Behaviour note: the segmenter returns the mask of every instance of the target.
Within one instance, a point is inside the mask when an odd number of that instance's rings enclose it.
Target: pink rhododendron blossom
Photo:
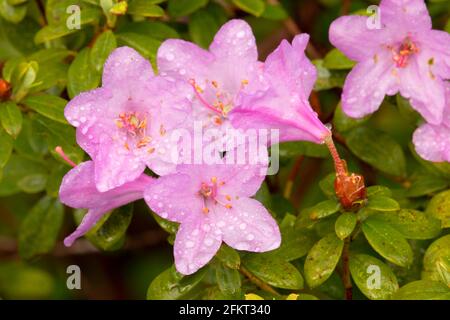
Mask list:
[[[221,246],[222,241],[236,249],[257,252],[262,252],[275,249],[281,244],[280,232],[276,222],[260,202],[251,198],[256,193],[264,179],[267,168],[267,162],[263,165],[230,165],[226,164],[212,165],[181,165],[177,167],[177,173],[161,177],[147,187],[144,195],[146,201],[150,208],[163,218],[181,223],[176,236],[174,247],[175,264],[178,271],[183,274],[192,274],[209,262]]]
[[[59,192],[60,201],[70,207],[88,209],[87,213],[78,227],[72,234],[65,238],[64,243],[67,246],[71,246],[76,239],[82,236],[93,227],[98,220],[105,214],[114,209],[139,199],[143,198],[144,190],[154,179],[144,174],[140,175],[136,180],[126,183],[121,186],[106,192],[99,192],[94,182],[94,164],[91,160],[80,164],[71,170],[64,176]]]
[[[320,121],[308,102],[308,98],[312,90],[317,77],[316,69],[308,59],[304,52],[309,39],[309,35],[303,34],[295,37],[291,45],[284,39],[280,45],[266,60],[263,69],[263,77],[269,85],[268,89],[251,95],[242,93],[239,106],[230,113],[230,117],[234,126],[242,128],[257,128],[278,129],[280,134],[280,141],[305,140],[321,144],[330,133],[329,129]]]
[[[181,128],[191,112],[190,101],[185,97],[192,91],[189,85],[171,78],[164,78],[153,75],[151,64],[133,49],[126,47],[121,47],[112,52],[105,64],[102,81],[102,87],[88,92],[83,92],[70,101],[65,110],[65,115],[68,121],[77,128],[77,142],[91,157],[95,164],[95,183],[99,191],[107,191],[122,185],[139,177],[147,166],[158,174],[166,174],[175,168],[169,147],[173,146],[169,140],[171,130]]]
[[[369,29],[367,21],[368,17],[355,15],[341,17],[332,23],[329,34],[331,43],[343,52],[351,59],[358,62],[346,79],[343,90],[342,99],[342,106],[345,113],[352,117],[360,118],[377,110],[382,102],[385,95],[393,95],[399,92],[404,97],[409,99],[411,104],[430,124],[437,125],[442,121],[445,102],[444,79],[450,78],[450,36],[446,31],[432,30],[431,19],[423,0],[381,0],[380,8],[381,29]]]
[[[413,141],[417,153],[423,158],[429,161],[437,162],[441,162],[445,161],[450,162],[450,83],[446,83],[446,104],[443,121],[441,125],[433,125],[426,123],[421,126],[414,132]]]
[[[232,20],[221,27],[208,50],[203,49],[192,43],[176,39],[168,39],[160,46],[157,56],[157,62],[160,75],[182,79],[191,85],[191,96],[195,97],[193,105],[194,119],[202,122],[203,127],[207,129],[216,129],[222,132],[225,137],[225,130],[232,128],[228,118],[229,113],[236,105],[240,93],[252,93],[261,89],[261,68],[262,64],[258,60],[258,55],[254,36],[249,25],[244,20]]]

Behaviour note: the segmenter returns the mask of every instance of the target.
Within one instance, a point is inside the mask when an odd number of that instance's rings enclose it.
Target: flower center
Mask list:
[[[419,49],[415,43],[408,37],[400,44],[400,45],[398,49],[391,48],[393,59],[395,63],[398,68],[405,68],[408,64],[409,57],[419,52]]]
[[[202,210],[205,214],[209,213],[208,205],[211,204],[215,205],[216,204],[220,204],[228,209],[232,208],[231,202],[232,198],[228,195],[224,195],[224,201],[218,198],[222,196],[218,192],[219,187],[224,185],[226,183],[223,181],[218,181],[217,177],[213,177],[207,182],[202,182],[200,187],[199,194],[203,199],[204,206]]]
[[[134,144],[136,148],[143,148],[147,146],[150,142],[152,138],[146,134],[147,126],[147,116],[139,114],[136,112],[121,112],[119,116],[115,121],[117,127],[122,130],[126,133],[128,139],[124,146],[128,151],[130,148],[128,141],[130,141]],[[149,153],[151,149],[153,148],[149,148]]]
[[[195,92],[196,96],[203,105],[215,113],[212,120],[215,125],[221,125],[226,118],[228,113],[232,110],[233,106],[233,99],[229,93],[221,89],[219,83],[216,81],[206,81],[206,87],[204,88],[197,84],[196,80],[191,78],[190,82]],[[240,90],[244,89],[244,88],[249,82],[245,79],[241,81],[241,85]]]

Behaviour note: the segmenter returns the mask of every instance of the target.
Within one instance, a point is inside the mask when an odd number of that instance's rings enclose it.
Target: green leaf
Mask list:
[[[329,157],[329,152],[326,147],[327,146],[316,144],[311,142],[299,141],[293,142],[284,142],[279,144],[279,153],[280,157],[285,158],[291,158],[300,155],[311,157],[324,158]]]
[[[385,264],[381,261],[371,256],[364,254],[352,254],[350,257],[350,271],[353,279],[357,286],[366,297],[372,300],[385,300],[390,298],[399,288],[396,277],[392,270]]]
[[[265,9],[265,2],[261,0],[232,0],[233,3],[240,9],[246,12],[258,17],[263,14],[263,13]]]
[[[342,88],[347,75],[347,71],[335,70],[329,70],[323,66],[323,60],[313,60],[312,63],[316,66],[318,77],[313,90],[317,91],[326,90],[334,88]]]
[[[376,214],[376,218],[384,221],[401,233],[406,239],[432,239],[439,235],[441,231],[440,221],[428,216],[422,212],[411,209],[403,209],[396,212]]]
[[[333,123],[337,130],[338,131],[342,133],[350,130],[361,125],[366,122],[369,118],[370,117],[359,118],[361,119],[355,119],[348,116],[343,112],[341,103],[340,101],[336,108],[333,119]]]
[[[173,266],[156,277],[149,286],[147,293],[147,300],[174,300],[183,299],[183,297],[196,287],[206,274],[206,268],[201,269],[194,274],[189,276],[184,276],[177,272]]]
[[[48,49],[43,49],[35,52],[28,57],[29,62],[30,61],[35,61],[39,63],[40,64],[42,64],[50,62],[62,62],[66,57],[75,55],[75,52],[68,50],[64,48],[46,48]]]
[[[391,299],[398,300],[450,300],[450,288],[440,282],[424,280],[419,280],[407,284],[399,289],[396,293]]]
[[[154,66],[155,64],[157,51],[161,43],[160,41],[155,39],[148,36],[135,33],[130,33],[121,33],[116,35],[118,40],[119,45],[126,45],[131,47],[135,49],[146,58],[151,60]]]
[[[170,16],[176,17],[187,16],[194,12],[202,7],[206,6],[208,2],[208,0],[169,0],[168,5],[168,11]]]
[[[415,179],[410,188],[408,189],[407,194],[408,197],[418,197],[426,195],[432,194],[437,191],[445,189],[449,184],[448,180],[434,175],[426,174]]]
[[[64,109],[67,103],[66,100],[57,96],[48,94],[41,94],[43,95],[28,96],[23,102],[23,104],[40,114],[50,119],[58,122],[64,124],[68,124],[65,118],[64,113]]]
[[[67,87],[70,98],[73,98],[81,92],[91,90],[99,86],[101,74],[93,68],[92,69],[90,62],[90,48],[85,48],[81,51],[80,51],[70,66],[68,72],[68,83]]]
[[[37,44],[40,44],[54,40],[79,31],[78,29],[68,29],[66,25],[49,25],[45,26],[37,32],[34,38],[34,42]]]
[[[39,24],[31,18],[25,17],[18,25],[10,23],[0,18],[0,59],[3,61],[10,58],[20,57],[28,54],[36,50],[37,50],[33,40],[35,34],[39,28]]]
[[[160,7],[156,5],[151,3],[147,0],[131,0],[129,3],[127,13],[130,14],[147,17],[160,17],[164,16],[164,10]]]
[[[275,20],[282,20],[287,19],[289,15],[288,14],[284,7],[280,4],[267,4],[263,13],[261,16],[262,17],[266,19]]]
[[[379,196],[391,197],[392,196],[392,192],[391,191],[388,187],[376,185],[372,186],[366,188],[368,198]]]
[[[304,281],[299,271],[290,263],[282,259],[273,259],[270,254],[248,254],[243,259],[242,263],[248,270],[258,278],[270,285],[279,288],[296,290],[303,288]]]
[[[18,261],[14,261],[3,261],[0,265],[0,290],[3,299],[50,299],[55,289],[55,283],[50,273],[42,269],[30,266]]]
[[[336,235],[342,240],[343,240],[351,235],[351,234],[355,228],[357,220],[356,215],[356,214],[349,212],[345,212],[339,216],[335,223],[335,227]]]
[[[32,87],[35,83],[37,76],[39,68],[38,62],[33,61],[28,62],[23,62],[19,64],[13,74],[11,81],[13,86],[12,99],[15,101],[19,101],[23,99],[28,93]]]
[[[40,65],[40,69],[37,74],[36,78],[35,83],[29,92],[30,94],[43,91],[49,89],[55,89],[54,87],[60,87],[55,90],[59,90],[57,91],[64,89],[67,83],[67,79],[68,65],[64,63],[60,63],[48,62]]]
[[[87,233],[87,237],[94,245],[102,250],[110,251],[119,249],[123,243],[125,236],[133,215],[133,204],[129,204],[113,211],[103,219],[97,223],[95,227]]]
[[[44,176],[48,174],[47,168],[40,163],[29,159],[23,156],[13,154],[10,160],[4,168],[3,171],[3,177],[0,183],[0,196],[8,196],[23,191],[19,185],[22,180],[21,186],[23,187],[24,182],[30,179],[26,177],[40,175]]]
[[[450,287],[450,235],[446,235],[438,239],[432,243],[426,251],[423,260],[423,264],[422,279],[427,280],[440,281]]]
[[[13,146],[13,141],[11,137],[3,130],[0,127],[0,169],[4,167],[7,163],[10,158],[12,152]]]
[[[161,22],[153,21],[142,21],[136,22],[126,24],[120,27],[118,31],[120,33],[135,33],[150,37],[157,40],[165,40],[168,38],[179,38],[179,35],[176,30],[175,30],[166,24]]]
[[[312,288],[319,286],[323,283],[330,277],[339,261],[343,248],[344,242],[333,233],[330,233],[315,244],[309,252],[306,258],[304,269],[306,281],[309,287]]]
[[[408,99],[403,98],[400,94],[396,94],[396,105],[399,112],[408,122],[415,126],[416,126],[418,122],[421,118],[420,114],[412,108],[408,100]]]
[[[359,127],[350,131],[347,136],[347,145],[354,154],[364,161],[383,172],[396,176],[406,176],[406,167],[404,154],[401,146],[388,135],[382,132],[366,127]]]
[[[64,175],[66,174],[68,170],[67,167],[62,164],[58,164],[58,165],[53,166],[49,175],[48,180],[46,186],[46,192],[48,196],[56,198],[58,197],[59,193],[60,186]]]
[[[321,202],[312,207],[308,209],[309,211],[309,216],[311,220],[316,220],[324,218],[329,216],[339,211],[341,207],[340,203],[338,201],[334,200],[327,200],[322,202]]]
[[[6,132],[14,138],[16,138],[20,132],[22,128],[22,124],[23,120],[22,113],[18,106],[14,102],[10,102],[0,103],[0,121],[2,125]]]
[[[332,50],[328,52],[324,59],[323,64],[324,67],[329,69],[344,70],[353,68],[353,67],[356,63],[353,61],[347,58],[342,52],[337,49],[332,49]]]
[[[376,196],[371,197],[368,199],[367,208],[374,210],[381,211],[396,211],[400,209],[400,204],[399,206],[398,202],[391,198],[384,196],[378,195],[374,195]]]
[[[404,267],[409,266],[413,260],[413,253],[409,244],[401,234],[393,227],[389,224],[381,220],[376,218],[376,216],[371,216],[363,222],[362,227],[363,232],[370,245],[382,256],[394,264]]]
[[[96,39],[95,43],[92,48],[90,54],[90,60],[92,64],[97,72],[101,72],[103,70],[103,66],[106,60],[110,54],[117,46],[116,39],[114,33],[110,30],[104,32]]]
[[[151,212],[151,213],[155,220],[159,225],[162,229],[171,234],[176,234],[179,224],[175,222],[170,221],[162,218],[160,216],[153,212]]]
[[[223,293],[227,295],[236,296],[240,293],[241,289],[241,278],[240,274],[238,270],[228,268],[221,264],[216,267],[216,277],[217,283],[220,289]]]
[[[33,207],[21,224],[19,235],[19,254],[25,259],[29,259],[37,255],[44,254],[52,250],[56,242],[63,220],[64,214],[62,205],[58,200],[45,196]]]
[[[336,174],[335,173],[331,173],[329,174],[319,182],[319,186],[323,193],[329,198],[335,198],[335,192],[334,183],[336,178]]]
[[[44,190],[46,186],[48,178],[48,174],[34,173],[36,174],[32,174],[28,175],[17,181],[17,186],[23,191],[27,193],[36,193],[40,192]]]
[[[426,209],[426,214],[427,214],[437,219],[441,220],[442,226],[444,228],[450,227],[450,190],[446,190],[434,196],[429,203]]]
[[[229,268],[234,269],[239,269],[240,265],[240,257],[236,250],[230,247],[223,243],[220,248],[218,252],[216,254],[216,258],[218,258],[223,264]]]
[[[293,227],[282,228],[281,232],[282,236],[282,240],[281,245],[278,249],[274,250],[267,254],[272,255],[276,259],[283,259],[287,261],[292,261],[305,256],[317,240],[313,233],[307,230],[299,230],[292,226]]]
[[[23,5],[14,6],[8,3],[8,0],[0,0],[0,15],[6,20],[13,23],[18,23],[23,20],[25,16],[27,11],[27,6]]]
[[[190,16],[189,23],[189,33],[192,40],[204,48],[208,48],[220,26],[218,24],[214,16],[206,9],[203,9],[196,12]]]
[[[82,162],[84,156],[84,152],[77,144],[75,138],[75,130],[73,127],[62,124],[48,119],[37,114],[34,120],[47,129],[44,133],[50,151],[55,158],[65,164],[66,163],[59,154],[54,151],[57,146],[61,146],[65,153],[70,159],[76,163]]]

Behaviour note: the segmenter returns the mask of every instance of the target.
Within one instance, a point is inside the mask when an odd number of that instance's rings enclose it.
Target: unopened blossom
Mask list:
[[[380,29],[369,29],[368,17],[354,15],[341,17],[332,23],[329,33],[331,43],[339,49],[351,59],[358,62],[349,74],[344,85],[342,97],[342,106],[345,113],[352,117],[359,118],[376,111],[382,102],[385,95],[392,95],[399,93],[410,101],[412,107],[418,111],[430,124],[437,125],[442,121],[445,102],[444,79],[450,79],[450,35],[446,32],[432,29],[432,23],[424,1],[420,0],[382,0],[379,7]]]
[[[99,191],[108,191],[138,178],[147,166],[158,174],[166,174],[175,168],[175,164],[172,160],[172,154],[169,149],[173,145],[170,141],[170,132],[181,127],[191,112],[190,102],[186,96],[191,90],[190,86],[168,77],[164,78],[153,75],[151,64],[134,50],[128,47],[121,47],[112,52],[105,64],[102,81],[102,87],[91,91],[81,93],[69,102],[65,110],[65,115],[68,121],[77,128],[77,142],[91,157],[95,164],[95,183]]]
[[[229,114],[235,108],[239,95],[244,92],[250,94],[261,89],[261,69],[262,65],[258,60],[258,56],[255,39],[249,25],[244,20],[231,20],[221,27],[207,51],[190,42],[177,39],[170,39],[163,42],[158,51],[157,60],[158,70],[161,75],[181,79],[190,84],[192,88],[194,119],[202,123],[204,129],[215,129],[223,133],[228,129],[232,129],[229,120]]]
[[[263,78],[269,84],[268,89],[254,94],[247,94],[243,93],[240,97],[239,106],[231,112],[230,117],[234,126],[247,129],[253,128],[278,129],[281,141],[305,140],[317,143],[322,143],[326,137],[330,135],[330,131],[320,120],[309,104],[308,99],[317,78],[317,73],[315,68],[304,53],[310,37],[304,33],[293,38],[292,46],[285,39],[274,52],[269,55],[264,64],[263,71]]]
[[[155,179],[143,174],[133,181],[125,183],[121,186],[105,192],[99,192],[96,187],[94,180],[94,165],[93,161],[87,161],[78,165],[67,173],[64,177],[59,190],[59,197],[61,202],[73,208],[89,209],[79,226],[72,234],[65,238],[64,243],[67,246],[71,246],[75,240],[82,236],[91,229],[102,216],[114,209],[139,199],[143,198],[144,190]]]
[[[180,223],[174,246],[174,253],[176,269],[183,274],[192,274],[209,262],[221,246],[222,241],[236,249],[257,252],[262,252],[276,249],[281,243],[280,233],[277,223],[261,203],[251,198],[258,190],[264,178],[267,167],[266,163],[259,165],[218,164],[214,165],[181,165],[177,167],[177,173],[161,177],[147,187],[144,195],[146,201],[150,208],[163,218]]]
[[[426,123],[422,125],[414,132],[413,141],[417,153],[426,160],[436,162],[444,162],[442,161],[450,162],[450,84],[446,83],[446,104],[443,122],[439,125],[433,125]]]

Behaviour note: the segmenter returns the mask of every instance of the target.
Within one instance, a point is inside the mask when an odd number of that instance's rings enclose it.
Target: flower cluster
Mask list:
[[[322,124],[307,100],[316,79],[315,69],[304,53],[309,37],[305,35],[296,36],[291,45],[285,41],[263,62],[258,61],[255,39],[248,24],[241,20],[231,20],[220,29],[209,49],[205,50],[183,40],[167,40],[160,47],[157,57],[158,74],[154,75],[151,64],[130,47],[117,48],[105,63],[101,88],[82,93],[69,102],[65,110],[66,119],[77,128],[77,143],[88,153],[92,160],[78,165],[64,177],[60,191],[60,198],[63,203],[76,208],[87,208],[88,212],[75,232],[64,240],[67,247],[83,235],[108,211],[143,197],[151,209],[163,218],[180,223],[174,246],[175,265],[178,271],[184,274],[193,273],[210,261],[223,242],[236,249],[257,252],[273,250],[280,245],[281,238],[277,223],[263,205],[252,198],[260,187],[265,177],[268,165],[267,146],[278,141],[266,140],[262,151],[254,153],[244,144],[243,159],[236,161],[233,154],[241,145],[214,149],[219,163],[179,163],[173,160],[192,150],[180,149],[179,140],[172,139],[176,130],[191,136],[197,122],[204,129],[213,129],[218,132],[220,140],[227,139],[227,129],[278,129],[281,141],[304,140],[321,143],[330,135],[329,129]],[[152,178],[143,172],[147,168],[160,177]]]
[[[329,34],[330,42],[357,63],[348,76],[344,85],[342,97],[342,106],[345,113],[352,117],[359,118],[376,111],[382,102],[385,95],[393,95],[399,93],[410,101],[412,107],[420,113],[426,122],[415,132],[413,140],[417,151],[424,159],[437,162],[444,161],[450,162],[450,103],[449,84],[446,80],[450,79],[450,36],[446,31],[432,30],[431,19],[426,7],[424,0],[381,0],[378,13],[381,24],[380,29],[370,29],[367,24],[367,17],[354,15],[341,17],[332,23]]]

